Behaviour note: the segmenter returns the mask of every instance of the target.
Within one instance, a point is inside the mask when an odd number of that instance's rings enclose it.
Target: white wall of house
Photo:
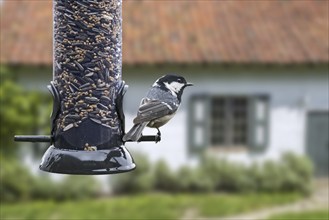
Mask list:
[[[180,73],[185,74],[187,79],[195,84],[194,88],[189,88],[184,95],[183,105],[179,112],[172,121],[162,128],[163,139],[159,144],[143,143],[131,143],[127,144],[128,148],[135,151],[141,150],[145,152],[155,161],[161,158],[167,160],[173,168],[191,162],[188,156],[187,135],[187,102],[190,95],[199,93],[218,94],[267,94],[270,98],[269,135],[269,143],[265,151],[255,153],[251,151],[231,152],[229,151],[216,153],[218,156],[245,163],[270,159],[278,159],[285,152],[290,151],[300,155],[305,153],[306,114],[309,109],[329,109],[328,102],[329,98],[328,73],[326,68],[316,68],[312,67],[302,68],[244,68],[233,69],[213,68],[187,69],[177,70]],[[154,78],[150,73],[148,77],[136,78],[125,77],[127,83],[131,85],[126,96],[127,130],[132,124],[132,120],[135,115],[139,102],[154,79],[161,75],[159,72],[165,72],[160,68]],[[145,133],[152,134],[156,134],[155,130],[150,129]],[[138,70],[136,70],[136,75],[138,75]]]
[[[234,152],[219,152],[218,156],[245,163],[267,159],[278,159],[283,152],[290,151],[300,154],[305,154],[305,128],[307,111],[313,109],[329,109],[329,81],[328,70],[326,66],[317,66],[283,67],[278,66],[262,67],[257,66],[251,67],[227,67],[210,65],[202,66],[175,66],[165,65],[159,66],[123,67],[123,78],[130,87],[125,97],[126,129],[130,128],[141,99],[155,79],[166,73],[178,73],[185,76],[187,80],[193,82],[195,86],[187,89],[184,95],[182,105],[175,117],[165,126],[161,128],[162,136],[162,141],[158,143],[127,143],[128,149],[132,151],[141,151],[146,153],[153,162],[162,159],[166,159],[173,168],[178,167],[184,164],[195,163],[194,159],[189,158],[187,142],[187,105],[190,95],[202,93],[215,94],[266,94],[270,96],[269,137],[269,144],[265,151],[256,153],[250,151]],[[35,84],[45,89],[51,78],[51,71],[43,77],[38,74],[28,75],[22,74],[20,78],[23,85],[36,88]],[[146,129],[144,134],[156,134],[156,129]]]

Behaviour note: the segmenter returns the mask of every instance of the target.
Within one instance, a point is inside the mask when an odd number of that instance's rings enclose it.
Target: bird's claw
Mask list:
[[[161,141],[161,135],[162,134],[158,133],[157,134],[155,137],[155,143],[157,143]]]
[[[157,130],[158,131],[156,136],[155,137],[155,142],[157,143],[161,141],[161,133],[158,127]]]

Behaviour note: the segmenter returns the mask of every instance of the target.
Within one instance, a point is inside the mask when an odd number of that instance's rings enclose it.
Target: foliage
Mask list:
[[[59,219],[179,219],[189,210],[194,209],[199,216],[206,217],[218,217],[230,215],[280,204],[290,203],[301,198],[298,194],[256,194],[242,195],[202,194],[143,194],[127,196],[114,197],[106,199],[91,200],[59,202],[48,201],[10,204],[4,204],[1,210],[1,219],[48,219],[52,218]]]
[[[30,186],[33,181],[33,177],[29,173],[27,169],[19,164],[16,160],[12,159],[5,158],[1,158],[0,165],[0,177],[1,181],[0,188],[0,193],[1,201],[13,202],[19,200],[27,200],[30,196]]]
[[[156,164],[154,169],[149,169],[150,166],[146,159],[140,159],[141,163],[137,160],[138,168],[134,171],[130,173],[118,176],[115,180],[114,189],[114,193],[135,193],[153,190],[158,191],[164,191],[173,193],[182,192],[231,192],[236,193],[267,192],[271,193],[282,192],[291,192],[295,191],[307,194],[311,192],[312,168],[310,161],[305,157],[286,153],[280,161],[266,161],[262,163],[249,166],[244,166],[240,164],[210,157],[203,158],[202,162],[196,168],[188,167],[181,167],[177,172],[172,171],[164,161],[160,161]],[[154,179],[154,185],[151,184]]]
[[[288,153],[283,156],[282,160],[278,163],[279,162],[266,161],[259,173],[258,179],[259,185],[259,190],[268,192],[287,191],[296,191],[304,193],[308,195],[311,191],[312,182],[311,182],[313,174],[312,169],[312,165],[309,159],[303,156],[299,156]]]
[[[1,139],[0,148],[1,152],[4,152],[8,156],[12,156],[16,150],[13,138],[15,134],[25,134],[36,133],[40,128],[45,127],[45,120],[39,115],[45,113],[41,109],[42,104],[48,104],[49,107],[50,100],[49,96],[44,95],[40,93],[32,91],[26,91],[19,86],[15,81],[13,74],[10,74],[8,69],[2,66],[0,72],[0,112],[1,124],[0,141]]]
[[[306,194],[308,194],[311,192],[312,188],[313,166],[311,162],[308,158],[304,157],[297,156],[293,154],[289,153],[290,154],[285,154],[283,157],[283,165],[285,173],[284,174],[286,177],[282,187],[284,191],[289,191],[293,190],[300,191]]]
[[[328,209],[326,210],[319,210],[309,211],[293,212],[289,212],[271,216],[269,219],[270,220],[281,220],[294,219],[313,220],[317,220],[315,219],[322,220],[329,219],[329,211]]]
[[[36,200],[47,200],[51,199],[52,200],[56,200],[59,195],[57,194],[61,191],[64,191],[58,189],[59,187],[58,188],[59,183],[57,183],[52,180],[47,176],[44,176],[42,175],[38,177],[34,177],[33,181],[30,186],[30,195],[31,199]]]
[[[181,167],[177,172],[173,172],[166,163],[165,161],[161,160],[155,165],[154,173],[155,179],[154,189],[159,191],[176,192],[208,192],[213,191],[214,185],[210,178],[202,172],[202,170],[196,168],[192,168],[185,166]]]
[[[1,158],[0,177],[1,181],[0,188],[0,192],[1,202],[5,202],[7,203],[21,201],[36,200],[40,199],[61,201],[64,200],[78,200],[95,197],[100,193],[100,187],[98,182],[91,176],[68,176],[62,181],[57,181],[55,182],[45,176],[35,176],[31,175],[28,169],[12,158],[7,159]]]
[[[282,166],[279,165],[272,161],[266,161],[263,166],[261,173],[260,184],[260,190],[270,192],[274,192],[279,191],[281,187],[284,180],[284,176],[282,176]]]
[[[164,160],[161,160],[156,163],[154,171],[154,189],[160,191],[170,191],[175,192],[179,190],[178,186],[177,185],[177,177],[170,169],[167,164]]]
[[[214,185],[215,190],[219,191],[234,192],[242,192],[255,191],[256,183],[255,179],[251,178],[250,174],[254,171],[239,164],[227,161],[223,159],[218,159],[210,157],[206,157],[208,158],[203,158],[202,162],[201,169],[205,176],[208,176],[211,181]]]
[[[310,160],[303,156],[299,156],[288,153],[283,155],[282,159],[279,161],[266,161],[263,163],[257,164],[255,163],[250,166],[243,166],[233,162],[229,162],[225,160],[220,160],[213,158],[204,158],[201,168],[203,169],[203,172],[214,182],[216,191],[235,192],[275,192],[298,191],[307,194],[311,192],[312,168]]]
[[[203,175],[206,173],[202,173],[202,171],[196,168],[183,167],[177,171],[177,184],[180,192],[208,192],[213,191],[214,185],[212,181],[208,178],[207,179],[207,175]]]
[[[63,200],[78,200],[90,198],[95,197],[99,194],[100,194],[100,184],[91,176],[67,176],[63,181],[59,183],[56,189],[55,199],[60,201]]]
[[[152,189],[154,180],[153,175],[151,175],[150,170],[151,165],[146,156],[142,155],[143,154],[134,153],[134,157],[135,161],[138,165],[137,169],[131,172],[125,173],[118,175],[111,176],[111,179],[110,179],[114,193],[120,194],[125,193],[138,193],[150,191]]]

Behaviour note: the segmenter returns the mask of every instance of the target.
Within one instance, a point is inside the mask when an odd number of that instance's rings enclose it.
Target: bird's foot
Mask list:
[[[155,142],[157,143],[161,141],[161,133],[159,129],[157,127],[158,132],[156,136],[155,137]]]
[[[157,143],[161,141],[161,136],[159,136],[158,133],[155,137],[155,143]]]

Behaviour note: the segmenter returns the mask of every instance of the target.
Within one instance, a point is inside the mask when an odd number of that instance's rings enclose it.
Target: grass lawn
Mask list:
[[[296,213],[285,213],[277,215],[275,215],[269,218],[269,220],[307,220],[305,219],[312,220],[328,220],[329,218],[329,211],[328,209],[326,210],[307,211]]]
[[[39,201],[14,204],[2,204],[0,219],[178,219],[182,217],[187,210],[195,210],[199,216],[208,217],[216,217],[239,213],[279,204],[283,204],[295,201],[303,197],[297,194],[258,194],[236,195],[210,194],[180,194],[176,195],[166,194],[147,194],[141,195],[113,197],[105,199],[74,201],[62,202],[58,203],[50,201]]]

